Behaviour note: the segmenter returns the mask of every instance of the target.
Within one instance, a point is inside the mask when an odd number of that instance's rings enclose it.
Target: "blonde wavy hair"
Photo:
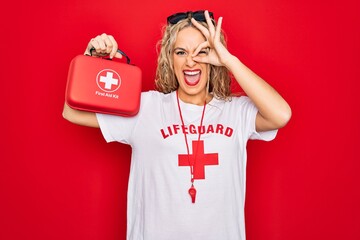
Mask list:
[[[192,24],[190,19],[185,19],[180,21],[176,24],[169,24],[163,27],[163,35],[162,39],[158,43],[157,47],[158,53],[158,63],[156,72],[155,83],[155,87],[157,91],[164,93],[169,93],[177,90],[179,86],[173,67],[173,57],[174,45],[177,38],[178,33],[183,29],[188,27],[192,27],[197,28]],[[214,97],[225,100],[229,99],[231,92],[230,86],[231,82],[230,74],[226,67],[222,67],[210,65],[210,67],[208,91],[213,93]],[[226,42],[225,37],[222,31],[220,39],[224,46],[226,47]],[[204,22],[199,22],[204,26],[208,29],[208,24]]]

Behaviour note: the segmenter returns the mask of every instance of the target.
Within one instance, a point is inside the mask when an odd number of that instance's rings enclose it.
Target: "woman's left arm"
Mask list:
[[[206,41],[199,45],[193,56],[194,61],[203,62],[218,66],[224,66],[231,72],[238,83],[247,95],[254,103],[258,109],[258,113],[256,117],[256,129],[258,132],[278,129],[285,126],[291,118],[291,109],[287,102],[283,99],[279,93],[265,81],[246,66],[236,57],[230,53],[220,41],[222,17],[219,18],[217,26],[215,27],[212,22],[207,11],[206,10],[205,15],[209,29],[206,28],[193,19],[192,18],[192,23],[202,32],[206,39]],[[204,48],[209,48],[210,50],[207,56],[198,56],[197,53]]]
[[[258,109],[258,113],[256,117],[256,131],[264,131],[278,129],[283,127],[287,124],[291,117],[291,108],[281,95],[265,81],[242,63],[239,59],[234,56],[230,56],[224,64],[225,67],[227,67],[246,94],[254,103]]]

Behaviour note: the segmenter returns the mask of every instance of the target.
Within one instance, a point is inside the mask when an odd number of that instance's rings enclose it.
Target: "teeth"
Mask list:
[[[184,71],[184,74],[193,76],[198,74],[201,72],[199,71]]]

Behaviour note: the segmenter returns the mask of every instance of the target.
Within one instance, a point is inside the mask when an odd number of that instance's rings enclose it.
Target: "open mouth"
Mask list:
[[[182,72],[184,72],[184,75],[185,83],[190,86],[194,86],[198,84],[200,82],[201,72],[200,70],[186,70]]]

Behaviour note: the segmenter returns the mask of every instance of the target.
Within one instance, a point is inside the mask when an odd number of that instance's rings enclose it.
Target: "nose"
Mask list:
[[[196,63],[193,59],[191,55],[189,54],[186,59],[186,64],[188,67],[192,67],[196,65]]]

